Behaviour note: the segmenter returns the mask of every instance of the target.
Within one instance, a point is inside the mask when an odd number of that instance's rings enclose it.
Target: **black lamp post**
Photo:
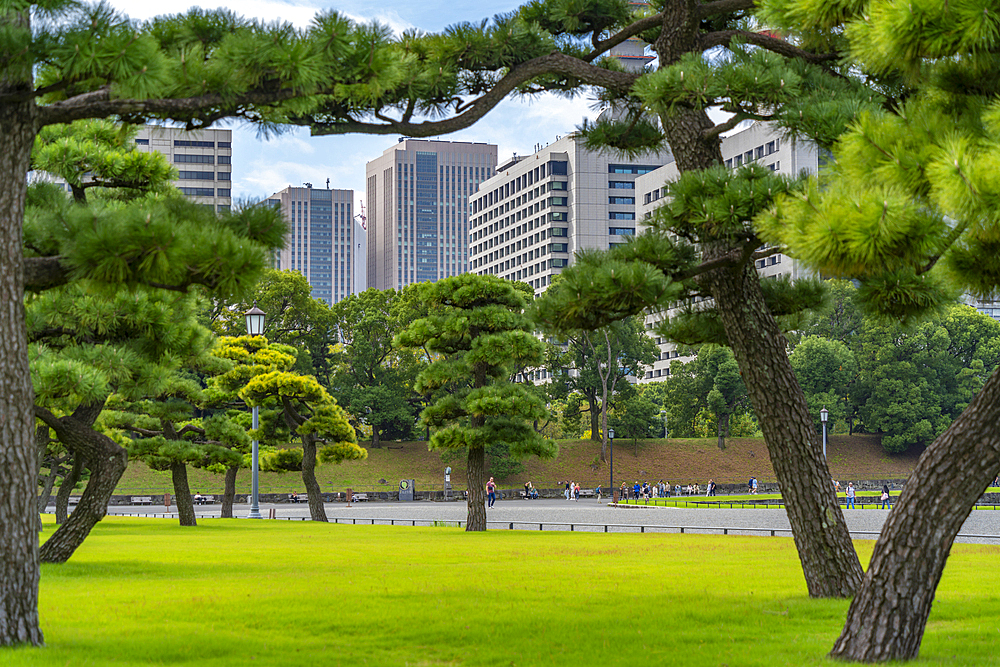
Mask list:
[[[251,505],[248,518],[255,519],[262,519],[259,509],[259,482],[258,441],[255,437],[252,441],[252,478]],[[245,313],[248,334],[253,337],[262,335],[266,313],[259,309],[255,300],[253,308]],[[255,404],[252,408],[252,428],[256,431],[259,427],[259,407]]]

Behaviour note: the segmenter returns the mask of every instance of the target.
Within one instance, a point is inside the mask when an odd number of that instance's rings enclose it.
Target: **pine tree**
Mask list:
[[[907,322],[952,300],[955,287],[982,296],[996,293],[1000,285],[1000,248],[997,222],[998,166],[1000,162],[1000,87],[997,80],[997,21],[992,3],[919,3],[892,1],[823,4],[794,0],[769,0],[768,11],[774,22],[812,43],[844,38],[854,67],[884,78],[898,78],[910,92],[888,109],[866,113],[834,149],[835,166],[800,195],[782,201],[763,225],[769,239],[788,243],[799,258],[829,275],[853,277],[860,282],[858,296],[869,310]],[[1000,417],[1000,370],[994,372],[958,419],[925,450],[884,527],[862,585],[849,610],[845,626],[831,653],[836,658],[873,662],[916,659],[935,592],[954,538],[976,502],[1000,469],[1000,438],[995,427]]]
[[[282,422],[290,439],[298,439],[302,445],[301,458],[296,454],[293,461],[298,464],[307,493],[311,518],[315,521],[327,521],[322,493],[315,476],[316,461],[337,462],[367,458],[367,451],[357,445],[357,436],[345,412],[314,378],[293,371],[296,359],[294,348],[278,344],[269,344],[264,336],[223,337],[219,341],[215,353],[236,363],[232,370],[209,381],[217,390],[238,395],[250,407],[257,405],[270,410],[275,418]],[[263,432],[278,433],[273,424],[269,428],[265,423],[255,437],[259,440]],[[272,469],[289,469],[284,465],[274,465]]]
[[[485,452],[490,445],[506,444],[514,456],[536,455],[545,458],[555,457],[556,444],[535,432],[531,422],[548,416],[543,401],[525,386],[511,381],[512,373],[519,368],[539,365],[545,346],[533,335],[531,325],[523,312],[528,285],[520,284],[521,289],[497,277],[465,274],[422,285],[422,298],[433,311],[429,316],[413,322],[397,339],[402,347],[423,347],[440,357],[421,372],[417,379],[417,392],[432,392],[448,387],[448,392],[421,412],[422,423],[433,430],[429,444],[430,449],[467,450],[468,508],[467,531],[486,531],[485,488]]]

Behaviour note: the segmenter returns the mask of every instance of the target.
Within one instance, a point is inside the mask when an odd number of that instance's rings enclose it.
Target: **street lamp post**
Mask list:
[[[255,437],[252,441],[252,476],[251,505],[248,518],[255,519],[262,519],[259,509],[259,486],[258,441]],[[255,300],[253,308],[245,313],[248,334],[254,337],[262,335],[266,313],[258,308]],[[252,408],[252,428],[256,431],[259,427],[259,407],[255,404]]]
[[[827,443],[828,439],[827,432],[827,425],[829,412],[824,406],[820,412],[820,417],[822,425],[823,445],[823,452],[824,460],[826,463],[827,457]]]
[[[664,439],[668,439],[668,430],[667,413],[665,409],[661,409],[660,413],[663,423],[663,429],[664,436],[663,434]]]
[[[613,429],[608,429],[608,436],[610,448],[610,485],[613,501],[617,492],[617,491],[614,485],[613,464],[613,442],[615,433]]]

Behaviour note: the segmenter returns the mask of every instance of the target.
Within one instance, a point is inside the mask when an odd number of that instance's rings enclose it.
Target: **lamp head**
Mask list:
[[[820,416],[821,422],[826,423],[828,420],[829,411],[824,407],[825,408],[822,408],[820,412]]]
[[[245,314],[247,327],[247,331],[250,336],[259,336],[263,334],[266,313],[258,308],[256,300],[252,309],[248,310]]]

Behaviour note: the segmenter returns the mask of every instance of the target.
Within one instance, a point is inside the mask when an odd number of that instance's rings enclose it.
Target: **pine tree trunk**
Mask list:
[[[371,448],[380,448],[381,443],[380,440],[379,433],[378,429],[374,428],[372,429],[372,433]]]
[[[110,498],[127,466],[127,453],[110,438],[92,429],[92,425],[103,407],[103,403],[79,407],[71,416],[57,418],[51,412],[36,406],[34,413],[54,430],[60,442],[73,452],[83,454],[90,470],[89,481],[77,507],[64,524],[60,526],[40,550],[41,562],[64,563],[83,542],[93,527],[105,516]]]
[[[60,466],[59,457],[52,456],[54,464],[50,465],[49,473],[46,477],[41,490],[38,495],[36,505],[37,512],[40,514],[44,513],[50,499]],[[51,440],[48,427],[44,425],[37,425],[35,432],[35,439],[37,470],[36,476],[41,478],[41,469],[44,465],[49,444]]]
[[[226,469],[225,478],[225,485],[222,503],[221,514],[221,518],[233,518],[233,508],[236,491],[236,482],[239,466],[232,466]]]
[[[785,339],[764,301],[759,278],[752,263],[746,262],[736,268],[719,268],[699,276],[697,281],[712,294],[723,326],[762,429],[781,489],[809,593],[813,597],[848,597],[854,594],[864,575],[832,487],[831,478],[819,446],[803,392],[788,360]],[[680,110],[660,117],[680,172],[703,169],[723,163],[719,139],[705,140],[704,132],[715,126],[703,110]],[[662,63],[673,63],[690,49],[701,50],[697,43],[697,21],[692,19],[693,4],[677,3],[665,7],[665,25],[689,25],[690,33],[680,34],[664,31],[654,45]],[[745,249],[722,240],[701,244],[705,262],[726,256],[739,260]]]
[[[485,449],[481,447],[473,447],[468,449],[467,466],[468,498],[468,507],[466,531],[487,531],[486,519],[485,476]]]
[[[197,524],[193,499],[189,485],[186,464],[182,462],[174,462],[170,467],[175,499],[177,507],[179,519],[180,526],[196,526]]]
[[[751,263],[741,267],[717,269],[700,277],[714,297],[721,320],[761,426],[783,497],[810,597],[848,597],[854,594],[864,574],[834,492],[803,392],[791,367],[786,350],[786,339],[764,302],[758,275]],[[704,258],[709,260],[734,251],[730,246],[705,245]]]
[[[717,444],[719,449],[725,451],[725,438],[726,428],[723,422],[723,418],[717,416]]]
[[[306,488],[311,519],[315,521],[328,522],[320,486],[315,476],[316,458],[316,440],[310,435],[305,435],[303,439],[302,479]]]
[[[849,609],[845,625],[830,655],[845,660],[876,662],[917,659],[932,602],[954,539],[975,504],[1000,470],[1000,369],[997,369],[962,414],[923,453],[884,525],[862,584]]]
[[[19,644],[41,645],[43,641],[38,615],[39,549],[35,506],[38,465],[34,438],[33,391],[28,364],[28,348],[25,321],[22,234],[26,189],[26,180],[35,133],[35,105],[33,99],[21,100],[14,97],[0,102],[0,137],[4,138],[0,155],[0,303],[0,393],[0,513],[0,646]],[[0,80],[0,98],[32,88],[31,65],[21,68],[5,65]],[[28,11],[17,13],[5,8],[0,20],[4,27],[15,25],[30,28]]]
[[[84,466],[84,456],[78,452],[73,455],[73,464],[69,473],[64,478],[57,494],[55,512],[56,525],[61,525],[66,522],[68,515],[68,506],[70,497],[81,477]]]

